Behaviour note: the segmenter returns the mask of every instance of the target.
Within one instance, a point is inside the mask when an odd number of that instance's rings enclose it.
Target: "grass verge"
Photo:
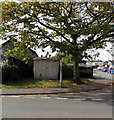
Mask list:
[[[9,82],[4,84],[0,84],[0,88],[3,88],[1,89],[6,88],[10,89],[15,88],[59,88],[60,85],[59,82],[60,84],[59,80],[46,80],[32,79],[24,79],[19,81]],[[65,87],[77,85],[73,80],[63,80],[62,83],[63,83],[63,87]],[[85,84],[89,84],[88,83],[93,81],[95,79],[85,78],[81,78],[81,79]]]

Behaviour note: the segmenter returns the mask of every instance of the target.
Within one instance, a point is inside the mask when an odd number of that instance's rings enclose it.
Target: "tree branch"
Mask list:
[[[112,19],[114,18],[113,15],[108,16],[106,19],[101,22],[100,25],[103,24],[107,20],[109,19],[108,23],[110,23]],[[109,18],[110,18],[110,19]]]
[[[97,16],[89,9],[88,5],[88,2],[86,2],[85,5],[88,11],[94,16]]]
[[[42,28],[38,27],[40,31],[41,33],[42,31],[43,36],[50,40],[52,42],[54,42],[51,38],[46,35],[45,34],[41,29]]]
[[[68,16],[68,18],[70,18],[72,11],[72,5],[71,3],[70,10]]]
[[[114,34],[106,35],[102,34],[104,35],[102,35],[95,40],[89,43],[90,45],[87,46],[89,46],[93,44],[96,42],[100,41],[102,43],[101,39],[102,40],[103,39],[109,38],[114,36]],[[103,42],[108,42],[107,40],[106,40],[104,41]]]
[[[40,21],[38,17],[34,14],[35,17],[39,23],[45,27],[54,31],[62,37],[68,42],[71,44],[73,44],[73,43],[69,41],[71,40],[67,39],[64,35],[61,34],[63,33],[61,33],[54,28],[50,26],[48,26]]]

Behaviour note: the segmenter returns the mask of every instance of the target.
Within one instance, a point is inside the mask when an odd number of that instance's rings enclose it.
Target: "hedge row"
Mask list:
[[[24,78],[28,78],[33,77],[33,72],[32,67],[27,65],[21,66],[12,66],[6,65],[8,66],[4,66],[2,69],[2,83],[13,81],[18,80],[20,80]]]
[[[80,71],[80,77],[83,78],[93,78],[93,68],[89,67],[79,67]],[[65,65],[63,65],[63,79],[68,79],[73,78],[73,66],[69,65],[71,66]]]
[[[8,60],[8,64],[3,66],[2,69],[2,83],[13,81],[18,80],[20,80],[24,78],[28,78],[33,77],[33,65],[31,64],[26,64],[23,62],[19,60],[12,57],[9,57]]]

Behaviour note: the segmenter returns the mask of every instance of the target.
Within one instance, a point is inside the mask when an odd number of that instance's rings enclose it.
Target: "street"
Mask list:
[[[99,99],[94,99],[94,101],[90,101],[83,98],[68,99],[66,96],[65,98],[54,96],[51,97],[47,96],[17,96],[15,97],[3,97],[2,99],[2,103],[3,107],[2,108],[2,112],[3,118],[111,118],[112,116],[112,110],[111,101],[107,101],[110,103],[101,102],[103,101]]]
[[[112,118],[112,95],[111,88],[107,88],[107,89],[99,91],[88,92],[82,93],[68,93],[64,94],[48,95],[30,95],[26,96],[22,95],[18,96],[2,96],[2,117],[5,118]],[[111,74],[108,74],[100,71],[94,70],[94,77],[104,77],[109,75],[109,77],[105,79],[109,79],[111,78]]]
[[[108,72],[103,72],[100,70],[94,69],[94,75],[93,73],[94,78],[102,79],[105,80],[105,79],[114,80],[113,77],[114,79],[114,74],[106,73]]]

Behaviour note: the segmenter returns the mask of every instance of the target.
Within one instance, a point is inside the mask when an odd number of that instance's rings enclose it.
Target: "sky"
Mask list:
[[[96,60],[101,60],[105,61],[112,60],[112,57],[110,53],[106,51],[106,49],[102,50],[98,50],[100,54],[99,57],[96,58]]]

